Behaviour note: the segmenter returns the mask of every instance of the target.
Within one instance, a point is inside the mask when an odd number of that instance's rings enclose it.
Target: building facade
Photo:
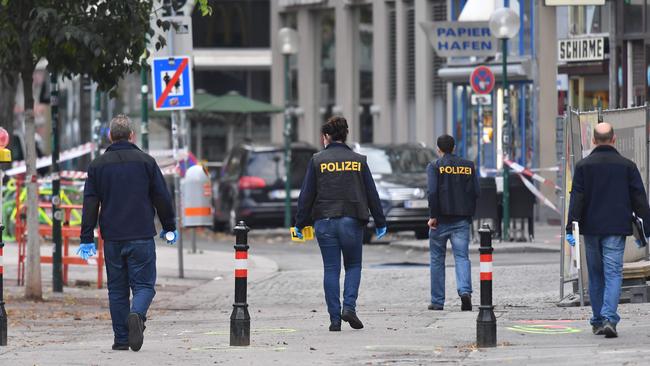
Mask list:
[[[432,148],[438,135],[448,132],[457,138],[459,154],[473,160],[479,160],[484,168],[500,168],[502,164],[501,138],[503,95],[500,85],[501,54],[491,57],[438,57],[421,26],[421,22],[462,21],[478,14],[486,18],[494,9],[505,5],[514,8],[520,15],[521,26],[518,36],[509,41],[510,110],[514,132],[513,158],[524,165],[531,167],[549,167],[557,164],[555,152],[555,119],[557,115],[556,64],[556,7],[545,7],[542,0],[375,0],[278,0],[271,4],[272,102],[278,106],[284,103],[284,71],[283,56],[279,51],[277,33],[281,27],[295,28],[300,36],[298,53],[290,57],[293,116],[297,139],[319,145],[319,128],[331,114],[343,114],[350,124],[350,141],[382,143],[423,142]],[[482,108],[473,105],[473,93],[469,85],[470,72],[478,65],[487,65],[496,73],[497,85],[491,95],[491,102]],[[271,136],[274,141],[283,141],[283,117],[273,118]]]

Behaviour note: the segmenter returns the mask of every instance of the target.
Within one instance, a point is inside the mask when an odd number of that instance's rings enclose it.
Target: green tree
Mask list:
[[[34,114],[33,75],[37,62],[42,59],[47,59],[47,71],[64,76],[87,75],[98,84],[98,88],[103,91],[111,91],[123,75],[138,71],[145,65],[142,56],[146,51],[146,34],[154,35],[150,20],[155,14],[154,6],[161,4],[158,0],[0,0],[0,74],[20,76],[24,97],[27,203],[27,228],[28,232],[25,298],[42,299],[42,290],[40,264],[40,244],[37,213],[38,195],[36,179],[36,162]],[[204,15],[211,12],[206,0],[198,0],[197,3]],[[164,46],[164,38],[150,40],[158,48]],[[170,24],[161,22],[157,25],[167,28]]]

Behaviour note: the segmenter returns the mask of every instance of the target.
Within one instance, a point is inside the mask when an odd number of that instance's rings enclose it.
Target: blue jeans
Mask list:
[[[339,322],[341,317],[340,288],[341,255],[342,253],[345,272],[343,299],[343,309],[355,311],[361,277],[363,227],[360,220],[350,217],[340,217],[317,220],[314,224],[315,234],[322,254],[324,269],[324,279],[323,283],[327,308],[332,322]]]
[[[468,254],[470,235],[470,220],[461,220],[461,221],[449,224],[439,224],[436,230],[430,230],[429,236],[430,248],[431,303],[437,305],[444,306],[445,298],[445,267],[446,245],[448,240],[450,240],[455,260],[455,269],[457,289],[459,295],[472,293],[471,275],[471,265]]]
[[[589,284],[589,294],[593,315],[590,321],[592,325],[600,326],[606,320],[615,325],[620,321],[620,317],[617,313],[617,308],[620,296],[622,283],[622,274],[625,243],[625,236],[608,236],[584,235]]]
[[[156,260],[155,243],[153,239],[116,242],[107,241],[104,246],[104,252],[107,274],[107,282],[109,301],[109,305],[112,321],[115,343],[128,344],[128,334],[127,319],[130,312],[138,313],[142,319],[146,321],[146,314],[155,294],[156,268]],[[130,292],[134,293],[131,302],[129,302]]]

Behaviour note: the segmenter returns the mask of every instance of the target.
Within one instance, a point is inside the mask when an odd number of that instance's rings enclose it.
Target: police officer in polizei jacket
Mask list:
[[[105,152],[90,164],[84,190],[83,209],[81,231],[81,244],[77,253],[86,260],[96,253],[93,232],[98,221],[105,243],[104,248],[109,304],[114,334],[113,350],[128,350],[139,351],[143,343],[146,314],[155,294],[156,263],[154,215],[158,215],[163,228],[160,236],[165,238],[168,244],[174,244],[177,236],[174,211],[170,195],[159,167],[153,158],[142,151],[132,143],[134,135],[132,124],[126,115],[118,115],[110,122],[110,138],[112,143]]]
[[[450,240],[455,261],[455,267],[457,291],[461,301],[461,311],[472,311],[471,295],[472,291],[471,278],[471,265],[468,254],[469,248],[471,220],[475,212],[476,203],[480,190],[477,176],[473,162],[463,159],[453,154],[455,142],[452,136],[442,135],[437,140],[438,152],[443,156],[438,160],[427,165],[428,189],[428,195],[430,218],[428,222],[430,247],[431,302],[428,307],[429,310],[443,310],[445,299],[445,266],[446,244]]]
[[[371,212],[375,222],[377,238],[383,237],[386,232],[386,222],[376,188],[365,157],[352,151],[345,143],[348,133],[347,121],[342,117],[336,116],[329,119],[321,128],[324,150],[314,155],[308,166],[299,197],[295,228],[296,233],[300,236],[300,230],[314,222],[315,234],[321,251],[324,267],[324,292],[330,319],[329,331],[341,331],[341,320],[348,322],[353,329],[363,329],[363,324],[356,314],[356,303],[360,283],[362,263],[362,242],[364,230]],[[343,257],[345,272],[343,296],[343,306],[341,310],[339,277],[341,269],[341,253]]]

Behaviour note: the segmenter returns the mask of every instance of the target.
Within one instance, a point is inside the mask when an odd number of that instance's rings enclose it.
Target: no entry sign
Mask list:
[[[493,73],[489,67],[485,66],[477,66],[472,72],[470,76],[470,83],[472,88],[475,93],[480,94],[487,94],[491,93],[494,87],[495,83],[495,78]]]
[[[174,57],[154,58],[152,70],[153,93],[154,110],[174,110],[189,109],[193,108],[193,84],[190,58],[187,56],[172,56]]]

